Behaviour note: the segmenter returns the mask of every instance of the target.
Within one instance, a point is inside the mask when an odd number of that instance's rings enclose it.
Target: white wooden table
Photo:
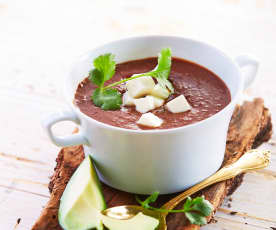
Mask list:
[[[64,75],[71,62],[80,54],[105,42],[124,37],[138,35],[158,34],[186,36],[206,41],[224,50],[232,56],[242,53],[252,53],[260,59],[261,65],[257,82],[247,93],[253,96],[262,96],[272,113],[276,115],[276,0],[239,0],[179,1],[141,0],[137,1],[117,0],[82,0],[76,1],[56,0],[0,0],[0,146],[0,230],[30,229],[49,197],[47,185],[55,164],[55,159],[59,149],[50,143],[40,125],[40,120],[50,112],[66,108],[60,89],[62,88]],[[273,163],[266,169],[246,174],[244,182],[232,197],[231,208],[225,203],[216,214],[217,223],[206,226],[202,229],[251,230],[276,228],[276,139],[275,134],[271,141],[261,147],[272,150]],[[65,123],[56,128],[59,134],[70,133],[74,127],[69,123]],[[236,216],[229,214],[233,211],[237,212]],[[272,121],[276,127],[275,115]]]

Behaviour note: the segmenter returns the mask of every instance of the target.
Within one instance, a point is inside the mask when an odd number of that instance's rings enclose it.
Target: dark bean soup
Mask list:
[[[163,124],[156,129],[167,129],[179,127],[194,123],[205,119],[217,113],[229,104],[231,100],[231,96],[229,90],[223,81],[216,75],[207,69],[199,65],[183,59],[177,58],[172,58],[172,66],[169,78],[174,87],[175,91],[166,101],[169,101],[182,94],[184,95],[189,103],[192,107],[192,109],[188,111],[180,113],[172,113],[165,109],[164,105],[151,111],[154,114],[163,120]],[[105,111],[100,108],[95,106],[90,98],[93,91],[96,87],[86,77],[78,86],[75,96],[75,103],[83,113],[96,120],[110,125],[128,129],[154,129],[147,127],[139,126],[136,122],[138,121],[142,114],[136,111],[135,106],[127,107],[122,106],[120,110],[110,111]],[[115,76],[105,84],[109,84],[124,78],[127,78],[134,74],[147,72],[153,69],[157,64],[157,58],[153,57],[144,59],[125,62],[117,65]],[[117,87],[121,93],[125,92],[124,84]]]

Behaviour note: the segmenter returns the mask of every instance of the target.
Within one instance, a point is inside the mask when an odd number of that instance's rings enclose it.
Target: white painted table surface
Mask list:
[[[257,83],[247,92],[251,95],[263,97],[272,114],[276,115],[276,0],[239,0],[179,1],[141,0],[137,1],[117,0],[81,0],[77,1],[63,0],[0,0],[0,146],[0,230],[21,229],[30,229],[49,197],[47,186],[55,164],[55,160],[59,149],[50,143],[40,125],[40,120],[50,112],[66,108],[61,91],[65,73],[71,62],[82,53],[103,43],[128,36],[156,34],[188,36],[211,43],[222,49],[233,57],[241,53],[253,53],[261,62]],[[201,229],[247,230],[268,229],[276,226],[276,139],[274,135],[271,141],[261,147],[272,150],[272,163],[267,169],[246,174],[244,182],[232,197],[231,208],[225,203],[216,214],[217,223],[206,226]],[[57,127],[57,132],[61,134],[72,132],[73,125],[66,123]],[[230,211],[237,211],[237,215],[230,215]],[[274,127],[276,123],[274,115],[273,120]],[[21,222],[16,224],[19,217]]]

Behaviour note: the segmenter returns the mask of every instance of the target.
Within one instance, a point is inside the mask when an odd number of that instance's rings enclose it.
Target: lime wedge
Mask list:
[[[59,213],[58,217],[60,225],[67,230],[79,230],[96,229],[100,230],[103,229],[100,212],[106,208],[106,204],[103,195],[100,183],[93,164],[91,157],[87,156],[77,169],[69,181],[63,194],[60,201]]]

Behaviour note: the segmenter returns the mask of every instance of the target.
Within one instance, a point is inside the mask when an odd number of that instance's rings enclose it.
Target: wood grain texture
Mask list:
[[[263,100],[258,98],[251,102],[246,102],[241,106],[237,106],[234,113],[230,125],[227,140],[227,146],[225,154],[224,165],[232,163],[239,159],[245,151],[262,143],[270,138],[272,129],[271,122],[271,118],[268,110],[264,108]],[[57,218],[57,214],[60,198],[65,187],[72,174],[76,168],[84,158],[84,155],[82,146],[63,148],[60,152],[57,159],[57,165],[53,176],[49,185],[49,189],[51,193],[50,199],[45,208],[44,208],[40,217],[34,225],[32,230],[44,230],[49,229],[56,230],[61,229],[58,224]],[[218,183],[207,188],[196,195],[204,195],[215,207],[214,213],[222,202],[227,194],[233,193],[237,187],[242,183],[243,174],[233,179],[223,182]],[[103,188],[105,198],[109,207],[130,204],[136,204],[133,194],[119,191],[108,186],[104,185]],[[167,219],[168,229],[186,230],[190,229],[194,230],[200,228],[197,226],[188,224],[183,214],[179,213],[169,215]],[[163,195],[158,199],[157,206],[160,206],[176,195]],[[213,215],[209,216],[209,221],[210,221]]]

